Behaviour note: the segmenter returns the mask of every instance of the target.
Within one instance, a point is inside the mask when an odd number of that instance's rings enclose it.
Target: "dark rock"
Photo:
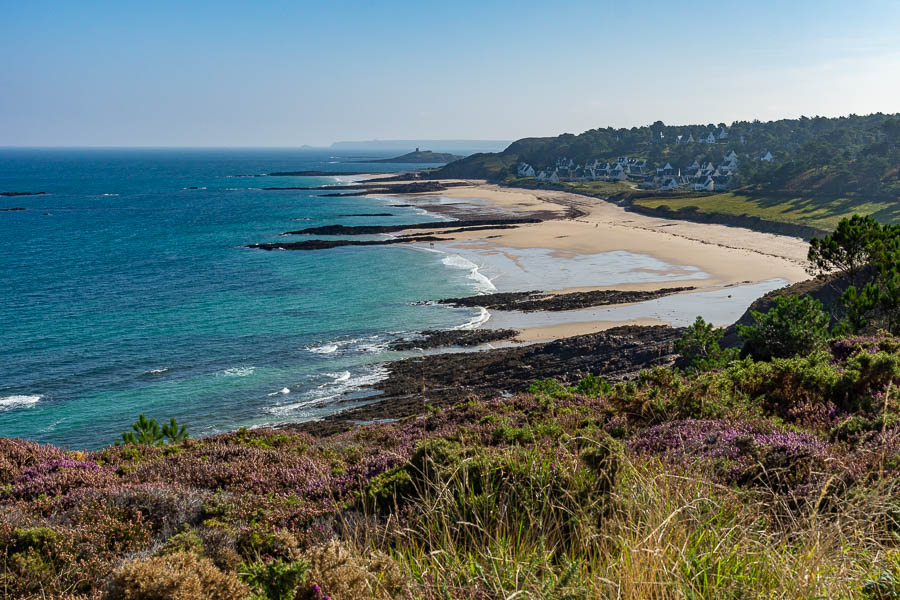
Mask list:
[[[0,192],[0,196],[7,197],[29,196],[44,195],[47,193],[42,191],[43,192]]]
[[[377,246],[418,242],[450,241],[448,238],[442,238],[434,236],[417,236],[383,240],[362,241],[354,240],[309,240],[296,242],[249,244],[246,248],[260,249],[269,251],[274,250],[313,250],[328,249],[345,246]]]
[[[458,346],[467,347],[476,346],[495,341],[507,340],[518,335],[519,331],[511,329],[476,329],[474,330],[427,330],[420,332],[420,337],[416,339],[395,341],[390,346],[392,350],[399,350],[428,349],[441,347]]]
[[[26,208],[22,207],[12,207],[8,208],[0,208],[0,212],[18,211],[22,211],[27,210]]]
[[[668,295],[697,289],[691,286],[645,291],[633,291],[605,290],[556,294],[548,294],[538,291],[514,292],[506,292],[459,298],[451,298],[438,301],[443,304],[450,304],[458,306],[479,307],[496,310],[529,312],[536,311],[560,311],[607,305],[647,301]]]
[[[411,229],[441,229],[449,227],[457,228],[480,227],[503,225],[516,225],[541,222],[541,219],[532,218],[518,219],[480,219],[474,220],[440,221],[406,224],[349,226],[341,225],[332,225],[308,228],[285,233],[289,235],[367,235],[391,233]]]
[[[389,363],[390,376],[372,387],[382,393],[379,401],[329,416],[320,421],[289,426],[318,435],[326,435],[360,422],[386,418],[397,419],[423,413],[427,404],[443,407],[450,406],[471,397],[488,398],[507,393],[511,394],[523,392],[537,379],[554,378],[571,385],[588,374],[598,374],[610,380],[620,380],[631,376],[641,369],[656,365],[670,365],[675,359],[673,344],[683,333],[683,329],[664,326],[623,326],[592,334],[562,339],[542,344],[481,351],[434,355]]]

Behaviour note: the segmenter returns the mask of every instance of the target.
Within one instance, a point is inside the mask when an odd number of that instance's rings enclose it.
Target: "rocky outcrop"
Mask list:
[[[0,192],[0,196],[5,197],[10,197],[31,196],[44,195],[47,193],[42,191],[40,192],[12,192],[8,191],[6,192]]]
[[[691,286],[645,291],[604,290],[555,294],[548,294],[538,291],[498,293],[459,298],[440,299],[439,303],[458,306],[479,307],[496,310],[529,312],[536,311],[558,311],[573,310],[590,307],[647,301],[668,295],[697,289]]]
[[[318,435],[327,435],[357,423],[381,419],[398,419],[423,413],[427,403],[434,406],[450,406],[471,397],[486,397],[523,392],[537,379],[554,378],[564,383],[573,384],[588,374],[598,374],[612,381],[631,376],[640,369],[675,362],[674,341],[682,335],[683,329],[660,326],[623,326],[597,333],[562,339],[547,343],[483,351],[433,355],[390,363],[386,366],[390,372],[389,377],[373,386],[382,396],[374,403],[341,412],[316,422],[291,426]]]
[[[496,341],[508,340],[518,335],[519,331],[512,329],[477,329],[473,330],[427,330],[420,332],[416,338],[396,341],[389,345],[391,349],[401,351],[417,349],[428,349],[453,346],[466,347],[476,346]]]
[[[315,250],[328,249],[345,246],[379,246],[406,243],[423,242],[449,241],[448,238],[442,238],[434,236],[415,236],[382,240],[363,241],[355,240],[309,240],[298,242],[263,243],[246,245],[247,248],[267,250]]]
[[[401,231],[414,229],[419,230],[444,229],[451,227],[458,230],[463,228],[474,227],[484,228],[488,226],[511,225],[517,225],[541,222],[541,219],[534,218],[512,219],[479,219],[473,220],[439,221],[420,223],[384,225],[362,225],[358,226],[332,225],[308,228],[286,232],[286,235],[371,235],[393,233]]]

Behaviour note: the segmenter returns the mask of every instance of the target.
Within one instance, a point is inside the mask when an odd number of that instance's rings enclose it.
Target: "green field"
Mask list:
[[[900,223],[900,201],[881,200],[869,201],[854,197],[835,198],[831,197],[799,196],[795,197],[763,195],[750,192],[739,191],[679,198],[656,197],[636,200],[635,204],[652,208],[664,205],[674,210],[694,206],[701,212],[754,216],[765,220],[804,225],[827,230],[833,230],[840,220],[855,213],[871,215],[882,223]]]

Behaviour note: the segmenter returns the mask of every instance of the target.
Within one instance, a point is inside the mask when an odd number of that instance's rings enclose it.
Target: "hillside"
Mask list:
[[[417,147],[415,151],[399,156],[391,158],[375,160],[358,161],[356,162],[375,163],[449,163],[464,158],[464,156],[447,153],[441,153],[424,150],[420,151]]]
[[[649,126],[626,129],[592,129],[579,135],[565,134],[551,138],[523,138],[513,143],[501,153],[475,154],[438,170],[431,176],[483,178],[515,185],[529,184],[517,167],[527,163],[536,173],[551,173],[566,161],[572,166],[553,186],[576,191],[585,182],[614,181],[614,177],[591,177],[586,166],[597,161],[615,164],[622,157],[642,166],[627,176],[634,186],[644,187],[657,169],[670,164],[672,176],[702,171],[690,167],[708,164],[722,168],[724,176],[716,179],[715,192],[728,192],[717,197],[702,190],[685,178],[684,189],[691,194],[678,193],[676,201],[657,181],[647,186],[660,192],[657,197],[641,203],[650,208],[665,204],[674,209],[693,206],[704,212],[738,215],[749,214],[762,219],[829,229],[842,218],[854,213],[871,214],[883,222],[900,222],[900,115],[879,114],[833,118],[823,117],[698,125],[668,126],[659,121]]]

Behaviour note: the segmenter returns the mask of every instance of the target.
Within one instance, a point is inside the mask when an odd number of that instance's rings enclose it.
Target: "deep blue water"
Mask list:
[[[78,447],[94,447],[115,441],[142,412],[160,420],[175,417],[199,435],[240,427],[306,419],[347,406],[345,391],[358,400],[365,394],[354,390],[379,376],[377,363],[404,355],[383,350],[386,342],[414,329],[460,326],[474,317],[474,311],[413,303],[422,300],[473,293],[469,270],[444,264],[445,255],[407,247],[351,247],[309,252],[268,252],[243,248],[243,244],[278,240],[279,232],[316,225],[416,222],[437,219],[414,208],[389,207],[387,198],[323,198],[320,192],[258,190],[263,186],[326,185],[349,179],[330,177],[258,178],[232,176],[285,170],[390,171],[405,165],[347,164],[360,154],[297,150],[47,149],[0,149],[0,191],[47,191],[47,196],[0,197],[0,207],[26,207],[25,211],[0,213],[0,434]],[[391,211],[392,217],[344,217],[340,214]]]

